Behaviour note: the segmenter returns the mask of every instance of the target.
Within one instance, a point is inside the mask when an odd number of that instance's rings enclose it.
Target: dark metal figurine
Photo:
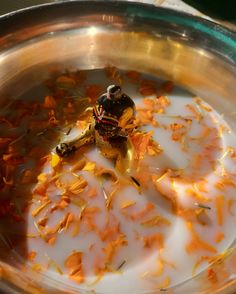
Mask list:
[[[71,155],[79,148],[87,144],[95,143],[99,148],[103,147],[118,148],[124,149],[129,134],[134,129],[135,109],[135,105],[132,99],[127,95],[123,93],[120,86],[111,85],[107,88],[107,92],[99,97],[96,104],[93,109],[93,114],[94,120],[85,131],[73,140],[61,143],[56,148],[56,153],[61,157],[65,157]]]

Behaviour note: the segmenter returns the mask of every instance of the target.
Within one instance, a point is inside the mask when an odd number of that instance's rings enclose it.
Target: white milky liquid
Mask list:
[[[88,199],[89,206],[95,206],[100,208],[101,212],[96,215],[96,224],[102,232],[109,214],[114,223],[120,222],[120,231],[126,236],[128,245],[120,248],[115,255],[111,267],[116,270],[123,261],[126,261],[119,272],[106,272],[99,282],[93,284],[97,277],[93,270],[95,260],[103,258],[105,245],[94,231],[88,231],[83,224],[77,236],[72,238],[73,224],[67,231],[63,230],[57,234],[55,245],[49,245],[41,238],[27,238],[28,252],[34,251],[38,253],[31,264],[39,263],[46,268],[50,259],[54,260],[64,274],[60,275],[52,265],[45,271],[48,276],[79,289],[85,289],[94,290],[100,293],[140,293],[153,291],[161,287],[163,281],[168,277],[171,287],[191,278],[194,265],[202,255],[213,256],[215,253],[197,250],[190,254],[186,250],[186,245],[190,242],[192,237],[183,218],[172,213],[170,202],[160,195],[153,182],[148,183],[145,188],[141,186],[140,192],[132,183],[119,191],[114,199],[112,209],[107,212],[103,191],[98,179],[89,171],[78,171],[77,175],[82,175],[88,182],[90,187],[95,187],[98,192],[97,197]],[[206,180],[207,193],[200,192],[210,199],[205,205],[209,205],[211,209],[206,211],[208,218],[208,225],[194,224],[194,228],[204,241],[215,247],[218,253],[228,248],[234,239],[236,220],[234,216],[229,214],[226,203],[223,209],[224,222],[220,227],[217,222],[215,198],[222,194],[225,198],[225,203],[235,195],[235,187],[229,186],[221,191],[215,187],[222,174],[222,165],[232,173],[236,173],[236,164],[228,154],[223,156],[228,146],[236,148],[235,136],[218,113],[201,109],[202,119],[200,123],[186,105],[190,104],[197,108],[193,95],[176,87],[169,96],[170,104],[161,115],[156,113],[157,127],[149,126],[142,127],[142,131],[153,131],[153,137],[163,150],[161,154],[154,156],[145,156],[144,161],[148,166],[148,172],[160,176],[166,169],[183,170],[188,182],[184,183],[175,179],[174,187],[169,176],[163,178],[160,182],[161,188],[167,195],[169,190],[174,189],[177,196],[177,201],[185,208],[196,208],[195,204],[197,200],[185,193],[186,189],[191,189],[193,185],[202,179]],[[141,211],[150,201],[155,207],[149,217],[158,214],[166,218],[172,223],[168,226],[156,226],[148,228],[141,226],[140,222],[144,220],[132,221],[122,213],[121,205],[125,201],[136,201],[134,206],[126,209],[127,213]],[[68,278],[64,263],[66,259],[74,251],[83,252],[83,265],[85,277],[85,283],[78,284]],[[173,123],[185,123],[181,117],[192,118],[192,124],[188,132],[188,137],[197,138],[202,136],[205,126],[211,130],[198,140],[188,138],[184,144],[186,150],[183,150],[183,144],[172,140],[170,130],[166,128]],[[123,177],[114,169],[114,162],[103,157],[96,146],[92,145],[85,154],[88,160],[114,171],[118,177]],[[80,213],[80,208],[71,204],[62,211],[58,210],[50,214],[47,226],[52,227],[58,223],[67,212],[71,212],[78,217]],[[164,237],[164,249],[160,252],[157,247],[149,248],[143,248],[143,237],[160,232]],[[126,81],[122,88],[124,92],[134,99],[137,108],[143,106],[143,98],[138,91],[137,86]],[[31,212],[40,204],[36,202],[32,205],[28,214],[28,223],[27,230],[29,234],[38,234],[34,223],[44,216],[48,208],[33,219]],[[103,84],[105,89],[109,83],[99,71],[88,73],[88,82]],[[216,149],[211,153],[214,169],[204,156],[207,146],[213,140]],[[59,200],[61,191],[52,187],[47,193],[50,199],[54,201]],[[225,238],[219,243],[215,243],[215,236],[219,231],[224,233]],[[171,264],[165,263],[162,273],[158,275],[161,265],[159,261],[160,256]],[[51,173],[52,169],[50,165],[46,163],[41,172]],[[66,139],[71,138],[79,132],[78,128],[73,128]],[[197,171],[193,162],[197,160],[196,154],[202,155]],[[68,183],[74,176],[68,175],[59,177],[63,181]],[[197,269],[196,273],[201,272],[208,264],[202,263]],[[88,200],[86,188],[77,198],[82,197]],[[77,152],[73,164],[84,155]],[[105,182],[103,186],[109,189],[109,182]],[[132,171],[134,175],[138,177],[138,172]],[[222,133],[222,125],[226,130]],[[149,99],[156,99],[154,95]],[[209,106],[203,101],[203,105]],[[65,165],[65,169],[70,167]]]

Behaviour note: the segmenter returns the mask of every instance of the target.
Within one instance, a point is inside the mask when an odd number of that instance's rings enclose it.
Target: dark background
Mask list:
[[[216,18],[228,21],[235,22],[236,24],[236,0],[184,0],[184,2],[200,11],[205,14],[211,16],[212,18]]]

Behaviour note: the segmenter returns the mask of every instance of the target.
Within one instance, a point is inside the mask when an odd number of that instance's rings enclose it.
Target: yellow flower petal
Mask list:
[[[51,160],[50,163],[52,167],[53,168],[54,168],[60,163],[61,159],[58,155],[53,153],[51,156]]]
[[[47,180],[47,175],[44,173],[40,173],[37,178],[38,181],[42,183],[46,182]]]
[[[94,170],[96,166],[95,162],[87,162],[85,166],[83,168],[84,171],[94,171]]]

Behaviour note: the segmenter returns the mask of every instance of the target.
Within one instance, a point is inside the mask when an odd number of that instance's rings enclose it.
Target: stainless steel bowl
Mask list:
[[[206,99],[215,109],[224,114],[225,118],[232,128],[236,128],[236,122],[232,113],[235,107],[236,77],[236,34],[217,24],[189,15],[175,11],[137,3],[106,1],[71,1],[42,5],[12,13],[0,18],[0,107],[6,99],[12,99],[26,92],[47,78],[51,72],[67,69],[89,69],[102,68],[110,63],[122,69],[131,69],[170,79]],[[72,288],[49,279],[28,269],[23,272],[19,270],[20,260],[15,260],[15,267],[7,265],[7,261],[0,263],[0,271],[2,278],[0,287],[10,293],[17,293],[21,291],[32,293],[74,293]],[[204,275],[200,274],[192,281],[188,281],[174,288],[173,293],[221,293],[235,293],[235,281],[226,280],[222,277],[217,289],[213,289],[204,281]],[[11,261],[15,258],[12,254]]]

